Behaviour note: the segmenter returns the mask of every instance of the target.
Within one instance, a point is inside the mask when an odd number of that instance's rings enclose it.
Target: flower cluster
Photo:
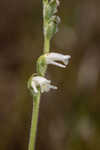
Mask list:
[[[37,72],[39,75],[37,76],[33,75],[30,79],[29,86],[27,87],[31,88],[32,93],[37,94],[40,87],[40,89],[41,93],[46,92],[47,92],[51,89],[57,89],[57,87],[52,85],[51,86],[51,81],[46,79],[47,78],[42,77],[45,75],[43,73],[42,75],[44,67],[49,64],[52,64],[62,68],[64,68],[68,65],[69,61],[69,59],[72,57],[69,55],[65,55],[57,53],[47,53],[49,54],[45,54],[39,57],[38,61],[38,65],[37,69],[38,68]],[[64,64],[61,64],[62,63]]]
[[[58,25],[60,22],[60,18],[54,14],[58,13],[57,12],[57,8],[59,5],[59,0],[51,0],[49,1],[45,0],[44,3],[44,10],[43,14],[44,18],[44,36],[45,36],[50,40],[53,36],[58,30]]]

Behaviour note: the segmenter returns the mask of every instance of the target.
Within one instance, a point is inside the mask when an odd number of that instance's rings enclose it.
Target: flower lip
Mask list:
[[[36,87],[40,86],[41,93],[46,92],[47,92],[51,89],[57,89],[57,87],[52,85],[51,86],[51,81],[46,79],[47,78],[45,78],[41,76],[36,76],[32,78],[31,86],[33,89],[35,94],[39,93],[38,92],[38,88]]]
[[[69,60],[71,57],[70,55],[65,55],[58,53],[47,53],[49,54],[45,54],[46,58],[46,62],[47,64],[51,64],[64,68],[66,67],[67,64],[68,66]],[[63,64],[58,63],[58,62],[62,62]]]

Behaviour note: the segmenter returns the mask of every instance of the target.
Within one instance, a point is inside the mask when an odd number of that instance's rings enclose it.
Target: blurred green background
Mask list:
[[[59,68],[54,66],[49,66],[47,78],[52,80],[53,84],[58,86],[59,89],[42,95],[41,102],[37,137],[36,150],[100,150],[100,0],[60,0],[61,4],[58,13],[61,18],[60,30],[59,31],[52,40],[51,52],[52,51],[60,52],[66,54],[70,54],[72,58],[69,65],[66,69]],[[28,0],[30,1],[22,0],[0,0],[0,150],[27,150],[31,120],[32,104],[32,98],[27,88],[27,81],[30,76],[36,69],[35,67],[37,58],[41,55],[43,48],[42,21],[42,0]]]

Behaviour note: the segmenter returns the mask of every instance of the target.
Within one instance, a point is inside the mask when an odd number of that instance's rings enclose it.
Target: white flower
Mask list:
[[[65,55],[58,53],[47,53],[49,54],[45,54],[46,58],[46,62],[47,64],[51,64],[64,68],[66,67],[67,64],[68,66],[69,60],[71,57],[70,55]],[[58,62],[62,62],[64,64],[58,63]],[[57,61],[57,62],[56,62],[56,61]]]
[[[35,76],[34,78],[33,76],[31,83],[31,87],[33,88],[34,92],[34,93],[38,93],[38,88],[36,87],[40,87],[41,93],[46,92],[47,92],[51,89],[57,89],[57,87],[52,85],[51,86],[51,81],[46,79],[46,78],[39,76]]]

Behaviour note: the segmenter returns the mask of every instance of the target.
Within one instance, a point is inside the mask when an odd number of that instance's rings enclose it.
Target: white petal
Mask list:
[[[65,65],[52,61],[49,63],[59,67],[63,68],[67,67]]]
[[[36,83],[36,84],[41,86],[41,85],[46,83],[50,83],[51,81],[46,79],[46,78],[39,76],[34,77],[33,79]]]
[[[57,87],[50,84],[46,85],[44,88],[43,87],[41,91],[42,93],[45,92],[49,92],[51,88],[52,89],[56,90],[57,88]]]
[[[65,55],[64,58],[63,63],[66,65],[68,65],[69,61],[69,59],[72,57],[69,55]]]
[[[35,81],[32,81],[31,85],[35,93],[38,93],[38,91],[34,82]]]
[[[48,55],[47,53],[47,58],[52,60],[56,60],[54,61],[58,60],[62,60],[63,55],[58,53],[49,53]]]
[[[58,88],[58,87],[51,85],[48,86],[52,89],[53,89],[57,90]]]
[[[51,53],[47,54],[47,59],[50,59],[56,61],[62,61],[63,63],[64,59],[69,59],[71,57],[69,55],[65,55],[57,53]]]
[[[64,68],[66,67],[67,64],[68,66],[69,60],[71,57],[70,55],[65,55],[57,53],[50,53],[45,55],[46,56],[46,60],[47,64],[51,64]],[[64,65],[61,64],[56,62],[57,61],[59,61],[64,63]]]
[[[33,76],[32,82],[32,86],[34,90],[35,93],[38,93],[37,86],[41,86],[40,87],[42,94],[43,92],[47,92],[52,88],[53,89],[57,89],[57,87],[52,85],[51,86],[51,81],[46,79],[46,78],[39,76],[35,76],[34,78]]]

